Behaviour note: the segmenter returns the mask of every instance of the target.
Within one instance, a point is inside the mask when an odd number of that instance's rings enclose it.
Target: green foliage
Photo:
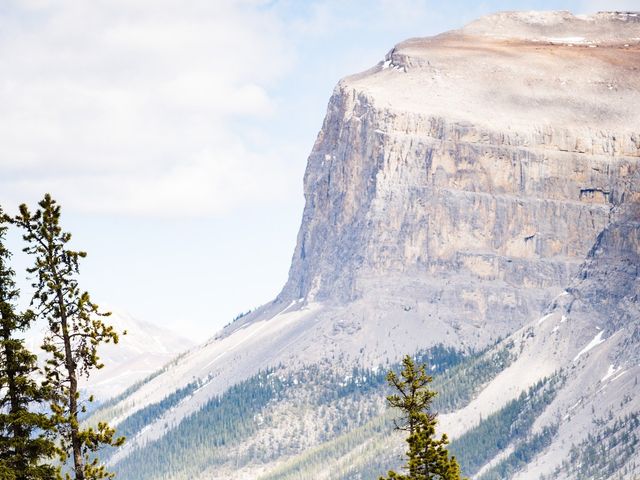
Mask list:
[[[502,480],[511,477],[530,462],[533,458],[545,448],[549,446],[557,433],[558,428],[556,424],[550,426],[546,426],[539,432],[529,437],[521,443],[516,445],[513,452],[479,477],[480,480]]]
[[[383,469],[388,467],[388,458],[374,454],[386,450],[388,446],[388,433],[391,423],[386,416],[376,416],[359,427],[351,429],[313,448],[305,449],[301,454],[294,457],[264,476],[259,477],[259,480],[305,480],[314,477],[317,471],[324,469],[328,464],[336,463],[331,469],[331,475],[327,478],[354,479],[372,479]],[[355,458],[350,455],[354,450],[359,450],[361,445],[366,445],[366,450],[362,449]]]
[[[450,457],[446,447],[449,442],[445,433],[438,440],[435,429],[437,422],[436,415],[431,410],[431,404],[437,393],[429,389],[429,385],[434,379],[426,374],[425,364],[417,366],[408,354],[402,361],[403,368],[399,376],[391,370],[387,377],[389,383],[397,392],[387,396],[388,403],[393,407],[400,410],[403,420],[401,424],[396,423],[396,428],[408,432],[407,442],[409,446],[407,454],[406,474],[399,474],[394,471],[388,471],[388,480],[460,480],[460,469],[456,457]],[[385,480],[385,476],[379,479]]]
[[[561,372],[535,385],[493,414],[481,419],[479,424],[460,437],[452,441],[448,448],[460,462],[463,475],[476,474],[480,468],[510,446],[513,452],[482,474],[481,480],[502,480],[511,478],[527,463],[551,444],[557,432],[557,425],[550,424],[533,434],[532,430],[534,423],[552,402],[565,380],[565,375]],[[304,480],[315,477],[321,471],[329,480],[369,480],[377,477],[378,472],[397,467],[401,462],[397,460],[398,454],[389,435],[392,419],[389,411],[373,415],[361,426],[340,432],[336,436],[293,456],[269,473],[259,478],[263,480]],[[610,478],[609,472],[631,470],[630,459],[639,450],[637,433],[640,415],[630,415],[612,426],[592,434],[589,441],[575,446],[572,464],[568,463],[558,472],[572,472],[568,475],[554,474],[549,479],[561,477],[585,479]],[[433,370],[432,389],[440,392],[431,405],[435,408],[445,394],[456,402],[444,404],[456,409],[466,406],[483,383],[489,381],[512,362],[514,357],[509,343],[500,347],[468,356],[443,371]],[[338,401],[342,405],[352,401],[352,410],[345,409],[338,421],[344,421],[363,410],[363,403],[354,389],[353,394]],[[382,396],[378,374],[365,374],[376,386],[360,383],[365,398]],[[598,453],[599,444],[607,447],[606,456]],[[329,383],[326,377],[318,377],[317,384]],[[605,425],[600,419],[595,426]]]
[[[586,439],[576,445],[572,445],[569,457],[548,479],[557,478],[561,476],[578,480],[613,478],[615,472],[624,472],[632,459],[636,458],[640,449],[640,412],[633,412],[613,421],[608,418],[598,419],[593,423],[601,427],[588,435]],[[631,478],[629,475],[624,478]]]
[[[433,403],[434,409],[439,412],[451,412],[468,404],[478,392],[482,386],[491,381],[499,373],[508,367],[514,360],[516,356],[512,351],[513,344],[507,343],[497,348],[491,348],[478,353],[473,353],[466,358],[464,362],[453,364],[434,380],[433,388],[439,392]],[[422,362],[426,361],[418,357],[417,361]],[[428,364],[433,364],[429,359]]]
[[[112,327],[101,320],[110,313],[102,313],[96,304],[92,302],[89,293],[80,289],[77,279],[80,259],[86,256],[86,252],[70,250],[67,245],[71,239],[71,234],[63,231],[60,224],[61,208],[48,193],[39,204],[39,208],[32,214],[25,204],[20,206],[20,213],[14,220],[24,231],[23,237],[28,246],[23,250],[35,258],[35,265],[27,271],[35,275],[33,303],[37,306],[39,315],[48,322],[49,329],[42,348],[50,354],[45,367],[47,384],[53,395],[51,407],[65,461],[66,454],[72,457],[75,480],[92,480],[112,477],[94,454],[104,445],[117,446],[123,444],[124,438],[117,438],[113,429],[103,422],[94,427],[80,429],[79,415],[87,408],[79,402],[78,379],[82,376],[88,376],[91,370],[102,368],[98,355],[98,346],[103,343],[118,343],[118,336]]]
[[[87,405],[87,409],[81,417],[81,423],[91,424],[95,424],[99,421],[109,421],[123,413],[126,410],[117,404],[121,402],[139,390],[140,388],[178,363],[188,352],[184,352],[176,357],[168,363],[158,370],[128,387],[125,391],[114,397],[106,401],[99,404],[92,404]],[[121,431],[122,427],[118,426],[123,436],[127,437],[126,432]],[[95,405],[95,408],[90,409],[91,405]]]
[[[219,469],[228,467],[235,470],[244,466],[289,456],[290,460],[264,478],[283,480],[305,480],[332,464],[330,479],[350,480],[357,479],[368,480],[397,465],[395,450],[389,448],[389,431],[393,426],[392,410],[384,410],[384,396],[387,388],[386,369],[354,367],[346,374],[342,371],[333,371],[324,364],[304,366],[293,375],[278,376],[278,369],[251,377],[244,382],[243,393],[230,389],[217,399],[221,402],[207,405],[201,412],[201,419],[218,415],[217,409],[225,408],[225,419],[208,429],[196,428],[190,423],[181,422],[176,426],[166,425],[172,435],[171,440],[151,442],[141,447],[115,467],[119,476],[133,480],[168,478],[173,480],[194,478],[205,468]],[[434,407],[446,396],[446,405],[459,408],[479,390],[481,382],[491,380],[510,360],[511,356],[505,347],[484,352],[464,353],[440,344],[416,353],[416,362],[431,364],[430,374],[434,376],[433,386],[441,393],[435,398]],[[119,430],[129,438],[134,437],[143,421],[155,421],[184,396],[182,392],[177,391],[158,403],[146,407],[119,425]],[[252,409],[229,409],[226,405],[244,401],[237,397],[258,395],[266,375],[277,378],[280,385],[270,396],[254,404]],[[302,425],[304,417],[313,414],[324,428],[314,434],[317,439],[309,445]],[[253,436],[273,429],[280,432],[278,437],[240,450],[236,448]],[[296,405],[296,410],[287,413],[286,431],[282,431],[282,418],[273,414],[277,409],[275,399],[283,399],[287,405]],[[106,410],[96,412],[95,417],[120,415],[108,401]],[[242,434],[234,436],[236,426],[240,423]],[[475,380],[466,376],[482,370]],[[226,438],[224,444],[215,443],[218,436]],[[177,444],[181,453],[173,455]],[[400,362],[390,368],[402,368]],[[356,457],[348,454],[355,451],[359,452]]]
[[[14,272],[9,265],[11,255],[4,245],[8,220],[0,209],[0,478],[10,480],[48,480],[58,478],[58,469],[46,462],[57,454],[57,449],[51,438],[53,426],[49,417],[45,414],[34,411],[50,399],[50,391],[33,379],[38,372],[36,356],[25,348],[23,340],[16,337],[17,333],[28,329],[34,318],[33,312],[16,313],[14,305],[20,296],[14,281]]]
[[[527,440],[534,422],[554,398],[564,379],[561,375],[557,375],[539,382],[517,398],[509,402],[498,411],[484,419],[475,427],[451,443],[451,450],[457,454],[463,472],[469,475],[474,474],[485,464],[510,445]],[[515,455],[511,460],[511,467],[518,466],[518,459]]]
[[[146,426],[153,422],[166,412],[175,406],[186,397],[192,394],[199,386],[198,382],[193,382],[184,387],[177,390],[158,402],[149,405],[137,411],[128,417],[117,427],[120,434],[126,437],[132,437]]]
[[[271,400],[277,398],[285,389],[288,383],[276,375],[272,369],[232,386],[224,395],[212,399],[205,404],[202,409],[183,420],[178,427],[169,431],[162,438],[143,449],[137,450],[115,466],[116,471],[121,472],[125,478],[140,480],[162,478],[180,471],[186,478],[193,478],[209,465],[227,458],[229,448],[239,441],[247,438],[257,430],[258,426],[254,418]]]

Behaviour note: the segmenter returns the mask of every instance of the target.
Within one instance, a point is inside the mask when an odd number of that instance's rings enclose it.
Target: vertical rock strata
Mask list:
[[[616,206],[639,200],[640,186],[632,180],[640,161],[640,117],[634,105],[640,105],[640,23],[636,18],[604,13],[582,20],[563,14],[549,14],[533,38],[514,37],[530,20],[524,14],[503,14],[496,19],[476,22],[463,30],[428,39],[409,40],[395,47],[376,68],[341,81],[329,102],[328,113],[309,159],[305,179],[306,205],[289,279],[279,299],[290,301],[299,298],[341,303],[402,290],[403,285],[417,285],[424,298],[437,297],[441,307],[449,301],[452,315],[460,315],[460,304],[468,304],[466,321],[511,331],[542,310],[547,302],[567,285],[599,234],[608,225]],[[495,38],[496,24],[503,26],[500,36]],[[613,28],[620,28],[619,37],[610,35]],[[594,39],[582,37],[586,28]]]

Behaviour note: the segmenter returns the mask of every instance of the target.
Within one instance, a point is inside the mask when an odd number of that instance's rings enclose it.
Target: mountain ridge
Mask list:
[[[165,370],[99,414],[121,425],[134,415],[156,411],[111,461],[125,475],[127,458],[155,449],[167,435],[184,435],[183,426],[197,418],[214,418],[238,385],[261,391],[272,368],[282,377],[299,380],[247,412],[263,422],[251,426],[255,439],[277,438],[281,450],[254,457],[249,453],[263,448],[249,438],[231,438],[225,447],[239,455],[231,459],[213,437],[207,437],[213,467],[203,467],[200,478],[255,478],[257,472],[273,478],[305,478],[299,471],[314,472],[314,478],[360,478],[366,470],[360,460],[367,441],[384,451],[383,388],[368,399],[356,389],[340,400],[323,396],[319,404],[313,393],[324,392],[319,373],[315,382],[306,369],[333,372],[346,379],[355,367],[370,371],[392,367],[400,356],[439,346],[456,349],[472,366],[474,353],[489,348],[482,358],[488,363],[500,348],[514,357],[498,363],[492,378],[482,378],[456,410],[440,415],[442,428],[470,449],[483,438],[496,443],[487,426],[490,419],[504,426],[509,418],[523,422],[522,435],[509,436],[509,443],[493,458],[476,457],[486,478],[508,469],[510,478],[570,478],[582,465],[574,464],[571,444],[587,448],[591,431],[615,437],[640,409],[634,377],[638,374],[638,308],[639,245],[636,215],[640,204],[640,23],[635,14],[602,13],[582,18],[567,13],[499,14],[429,39],[411,39],[398,45],[373,68],[340,81],[329,102],[327,115],[308,160],[305,176],[305,208],[287,283],[274,301],[238,319],[207,342],[183,355]],[[301,470],[280,470],[313,447],[339,456]],[[638,457],[635,443],[610,463],[621,478],[633,478]],[[165,464],[162,476],[144,478],[190,478],[199,463],[172,472]],[[337,430],[307,443],[304,434],[330,425]],[[337,427],[352,415],[354,432],[370,431],[370,440]],[[344,477],[346,457],[364,469]],[[513,30],[528,32],[529,40],[504,38]],[[178,391],[181,398],[159,407]]]
[[[92,395],[100,402],[105,402],[121,394],[128,388],[143,380],[182,353],[194,346],[194,342],[172,331],[149,322],[138,319],[126,312],[116,308],[108,308],[111,314],[108,318],[108,323],[113,326],[120,336],[118,345],[103,345],[99,354],[104,367],[93,372],[90,377],[81,379],[81,388],[85,394]],[[36,325],[28,332],[26,342],[32,352],[39,352],[45,331]]]

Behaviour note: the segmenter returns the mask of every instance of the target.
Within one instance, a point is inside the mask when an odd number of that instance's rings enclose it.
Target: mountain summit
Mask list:
[[[304,180],[306,204],[288,281],[276,300],[239,319],[202,346],[189,352],[100,414],[119,424],[130,440],[110,461],[126,479],[187,478],[339,479],[375,477],[397,463],[395,438],[390,435],[380,370],[391,367],[407,352],[429,361],[442,395],[439,406],[444,431],[451,433],[465,474],[485,478],[632,478],[640,472],[638,444],[640,401],[637,384],[640,332],[638,294],[640,171],[640,13],[608,12],[579,17],[566,12],[507,12],[485,17],[453,32],[401,42],[370,70],[341,80],[331,97],[325,120],[309,158]],[[606,443],[607,450],[595,456],[588,453]]]

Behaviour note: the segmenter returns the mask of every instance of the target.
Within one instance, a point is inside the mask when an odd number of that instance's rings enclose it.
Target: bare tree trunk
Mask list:
[[[69,380],[69,420],[75,475],[75,480],[85,480],[82,454],[82,444],[79,435],[78,410],[78,389],[76,367],[72,354],[71,343],[67,320],[67,315],[62,292],[58,291],[57,294],[60,310],[60,314],[65,354],[65,364]]]

